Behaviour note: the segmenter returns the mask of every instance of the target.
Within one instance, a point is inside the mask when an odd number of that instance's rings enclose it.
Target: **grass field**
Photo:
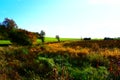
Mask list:
[[[13,44],[8,40],[0,40],[0,45],[7,44]]]
[[[45,42],[57,42],[57,39],[52,37],[45,37]],[[79,38],[60,38],[60,41],[69,41],[80,40]],[[36,42],[41,43],[41,40],[39,39],[36,40],[38,41]]]
[[[12,45],[10,46],[0,47],[0,80],[120,80],[120,40],[83,40],[71,38],[61,38],[62,41],[60,43],[56,43],[57,40],[54,38],[46,37],[46,41],[45,39],[46,44],[41,45],[27,46]],[[8,40],[1,40],[2,45],[3,44],[10,43],[10,41]],[[38,38],[38,42],[41,42],[40,38],[39,40]],[[48,42],[54,42],[52,43],[46,43]]]
[[[45,42],[57,42],[57,39],[52,37],[45,37]],[[12,44],[9,40],[0,40],[0,45],[7,45]],[[78,38],[60,38],[61,41],[67,41],[80,40]],[[40,39],[37,39],[37,42],[38,44],[42,42],[41,41]]]
[[[108,41],[102,40],[97,40],[83,41],[85,40],[79,41],[81,40],[77,41],[71,41],[56,43],[49,43],[44,45],[26,46],[20,46],[0,47],[0,80],[120,80],[120,48],[119,50],[120,46],[119,44],[120,42],[119,40],[106,40]],[[47,40],[54,41],[53,38],[46,38]],[[3,43],[7,43],[3,40],[2,45]],[[68,39],[62,39],[64,40],[68,40]],[[73,40],[74,39],[70,39],[69,40]]]

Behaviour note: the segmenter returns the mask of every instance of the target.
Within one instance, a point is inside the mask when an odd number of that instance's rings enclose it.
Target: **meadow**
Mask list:
[[[45,37],[45,42],[58,42],[56,38],[50,37]],[[61,41],[68,41],[81,40],[79,38],[60,38]],[[9,44],[7,45],[12,44],[10,41],[11,40],[0,40],[0,45],[5,44]],[[37,44],[41,43],[41,40],[39,39],[37,39]]]
[[[119,45],[120,41],[118,40],[87,40],[87,41],[75,39],[71,38],[72,39],[61,39],[64,41],[60,42],[57,42],[57,40],[52,38],[48,38],[48,42],[46,41],[47,42],[43,44],[39,44],[40,42],[39,38],[38,41],[38,45],[26,46],[12,45],[8,46],[0,47],[0,80],[119,80],[120,78],[120,43]]]
[[[57,42],[59,41],[55,38],[51,37],[45,37],[45,41],[46,43],[53,42]],[[60,38],[60,41],[72,41],[81,40],[79,38]],[[40,39],[37,39],[37,42],[38,44],[42,42],[41,41]]]
[[[0,44],[13,44],[8,40],[0,40]]]
[[[9,41],[11,40],[0,40],[0,46],[7,46],[13,44]]]

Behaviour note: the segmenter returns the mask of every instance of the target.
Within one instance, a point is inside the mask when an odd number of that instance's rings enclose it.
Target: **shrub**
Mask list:
[[[74,79],[75,80],[106,80],[109,74],[109,73],[106,68],[101,66],[102,67],[96,68],[89,66],[88,67],[81,70],[77,68],[73,67],[75,68],[68,67],[68,72],[70,73],[70,77]]]
[[[5,26],[0,25],[0,38],[1,40],[8,39],[8,32],[6,28],[5,27]]]
[[[90,64],[95,67],[101,66],[105,66],[108,67],[110,62],[108,58],[103,56],[103,55],[95,53],[92,54],[92,53],[88,55],[87,54],[87,58]]]
[[[9,37],[11,41],[11,42],[21,45],[30,45],[35,44],[36,40],[36,35],[31,32],[25,31],[27,30],[18,29],[14,29],[9,32]]]
[[[53,59],[51,58],[40,57],[39,55],[38,60],[37,58],[35,65],[37,65],[33,67],[35,72],[42,75],[43,77],[43,75],[47,75],[51,70],[52,72],[53,67],[54,69],[55,64]]]

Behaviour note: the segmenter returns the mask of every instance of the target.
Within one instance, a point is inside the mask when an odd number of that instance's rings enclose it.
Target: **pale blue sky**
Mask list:
[[[26,29],[30,31],[37,32],[41,32],[39,31],[43,30],[46,32],[46,36],[55,37],[53,36],[58,35],[61,37],[78,37],[76,38],[85,37],[101,38],[104,37],[120,37],[120,33],[119,29],[120,25],[120,1],[118,0],[0,0],[0,20],[1,22],[7,17],[11,19],[15,20],[19,27],[20,28]]]

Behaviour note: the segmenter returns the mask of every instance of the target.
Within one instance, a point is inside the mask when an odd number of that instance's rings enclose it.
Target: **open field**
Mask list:
[[[118,40],[106,40],[108,41],[102,40],[94,40],[90,41],[66,41],[59,43],[48,43],[43,45],[29,46],[12,46],[12,45],[8,47],[0,47],[0,80],[119,80],[120,78],[120,44],[119,46],[120,41]]]
[[[45,37],[45,42],[57,42],[57,39],[52,37]],[[12,44],[9,40],[0,40],[0,45],[7,45]],[[75,38],[60,38],[61,41],[70,41],[79,40],[81,39]],[[41,41],[40,39],[37,39],[37,42],[38,44],[42,42]]]
[[[80,41],[82,39],[80,38],[60,38],[60,41]],[[56,38],[50,37],[45,37],[45,41],[46,43],[51,42],[58,42]],[[9,40],[0,40],[0,45],[4,45],[4,44],[6,45],[9,44],[7,45],[12,44]],[[37,43],[40,44],[41,42],[41,40],[39,39],[37,39]],[[104,40],[102,39],[91,39],[94,40]]]
[[[45,37],[45,42],[57,42],[57,39],[52,37]],[[60,41],[70,41],[77,40],[81,40],[78,38],[60,38]],[[39,39],[36,41],[39,43],[42,41]]]
[[[0,40],[0,44],[10,44],[12,43],[8,40]]]
[[[8,40],[0,40],[0,46],[8,45],[13,44]]]

